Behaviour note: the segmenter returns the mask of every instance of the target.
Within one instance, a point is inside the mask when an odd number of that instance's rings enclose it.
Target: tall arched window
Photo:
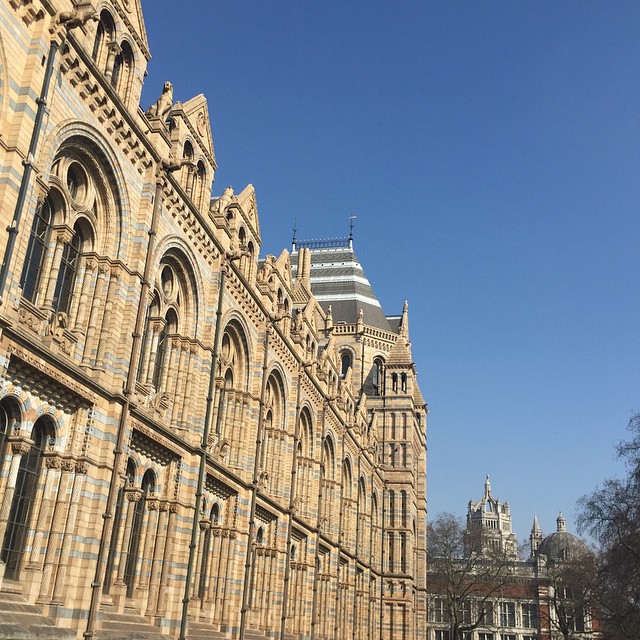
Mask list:
[[[373,395],[376,396],[382,395],[383,391],[383,362],[381,358],[375,358],[373,363],[372,376],[372,387]]]
[[[155,490],[155,477],[153,471],[147,470],[144,475],[141,486],[142,494],[140,498],[135,504],[131,533],[124,574],[124,581],[127,587],[127,597],[133,596],[139,557],[140,545],[143,533],[143,524],[145,515],[148,496],[152,494]]]
[[[119,534],[122,524],[123,515],[125,504],[125,489],[133,484],[135,477],[135,463],[130,457],[127,462],[126,475],[124,483],[120,488],[117,495],[116,505],[112,528],[105,573],[104,593],[108,594],[112,585],[114,576],[115,564],[119,540]]]
[[[32,508],[36,497],[41,471],[43,455],[47,440],[54,433],[47,418],[40,418],[35,424],[31,434],[32,444],[27,453],[22,454],[18,472],[0,557],[5,564],[5,578],[17,580],[20,573],[23,553],[26,545],[32,512]]]
[[[52,219],[52,202],[48,196],[36,212],[32,226],[26,255],[20,282],[23,297],[30,301],[35,303],[37,293],[40,287],[44,258],[50,238]]]
[[[133,67],[133,63],[134,59],[132,49],[128,42],[125,41],[121,43],[120,51],[116,56],[114,62],[114,66],[111,79],[112,86],[114,87],[122,99],[126,98],[130,86]]]
[[[92,54],[93,59],[101,70],[104,71],[106,67],[108,54],[108,45],[115,40],[115,27],[113,19],[111,15],[107,10],[103,10],[100,15],[100,19],[97,27]]]
[[[341,374],[344,379],[348,371],[352,366],[352,357],[351,352],[346,350],[341,353]]]
[[[395,490],[389,490],[389,527],[395,527]]]
[[[84,242],[83,232],[77,223],[74,228],[74,234],[70,242],[65,244],[55,289],[53,303],[54,310],[69,314],[73,291],[75,286],[78,273],[79,262]]]

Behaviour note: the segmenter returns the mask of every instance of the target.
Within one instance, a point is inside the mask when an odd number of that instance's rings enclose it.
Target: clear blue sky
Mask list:
[[[229,184],[239,191],[249,182],[256,186],[263,242],[262,256],[289,248],[295,220],[299,239],[346,235],[349,215],[357,215],[354,248],[387,314],[400,314],[404,298],[409,299],[411,339],[421,387],[430,409],[428,428],[428,491],[430,515],[449,510],[464,516],[468,499],[479,499],[488,472],[497,498],[510,500],[517,537],[527,537],[535,511],[545,532],[552,532],[559,509],[573,531],[576,499],[621,470],[613,452],[633,411],[640,410],[640,299],[638,257],[640,246],[640,1],[539,0],[346,2],[206,0],[143,0],[152,58],[143,96],[144,108],[155,100],[165,79],[173,81],[176,99],[184,101],[201,92],[207,95],[219,168],[213,190],[218,195]]]

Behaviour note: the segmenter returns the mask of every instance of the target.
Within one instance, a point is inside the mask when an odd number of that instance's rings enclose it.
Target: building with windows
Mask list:
[[[168,81],[156,103],[145,111],[138,105],[150,54],[139,0],[1,0],[0,5],[0,216],[0,503],[0,637],[113,638],[373,638],[415,640],[426,635],[426,405],[418,387],[409,338],[407,305],[395,316],[385,316],[356,257],[352,238],[329,242],[295,242],[292,251],[260,258],[261,235],[254,187],[211,197],[216,162],[206,99],[201,95],[176,103]]]
[[[544,537],[535,516],[530,536],[530,556],[526,561],[518,560],[516,540],[512,531],[509,504],[494,498],[488,476],[482,499],[469,502],[461,557],[453,556],[444,562],[430,557],[428,568],[429,607],[428,640],[598,640],[602,638],[596,613],[592,610],[588,591],[590,583],[588,572],[594,568],[588,561],[593,558],[584,543],[566,530],[566,523],[561,513],[557,520],[557,531]]]

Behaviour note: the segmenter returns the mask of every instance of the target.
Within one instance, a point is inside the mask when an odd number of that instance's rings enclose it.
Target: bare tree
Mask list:
[[[586,549],[576,553],[571,557],[558,562],[550,561],[544,574],[547,581],[548,599],[548,609],[542,608],[542,625],[556,631],[563,640],[572,640],[576,638],[584,638],[584,631],[590,631],[592,627],[592,612],[598,608],[594,598],[595,590],[595,556]]]
[[[579,522],[580,530],[589,532],[599,543],[599,554],[597,570],[597,590],[604,635],[609,640],[638,640],[640,625],[640,414],[636,414],[630,421],[628,428],[632,435],[631,440],[618,445],[618,457],[626,464],[627,474],[623,479],[609,479],[591,494],[582,498],[580,503],[581,511]]]
[[[450,640],[463,640],[476,628],[493,624],[493,601],[512,577],[514,564],[499,546],[488,551],[482,544],[480,533],[466,531],[461,521],[451,513],[441,513],[428,525],[428,578],[430,586],[432,615],[434,610],[439,622],[448,623]]]

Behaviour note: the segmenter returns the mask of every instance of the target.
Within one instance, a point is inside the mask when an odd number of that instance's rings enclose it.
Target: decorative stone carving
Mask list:
[[[171,82],[166,81],[163,87],[163,91],[161,95],[158,99],[146,112],[147,117],[154,119],[160,119],[164,121],[169,113],[173,104],[173,87]]]

